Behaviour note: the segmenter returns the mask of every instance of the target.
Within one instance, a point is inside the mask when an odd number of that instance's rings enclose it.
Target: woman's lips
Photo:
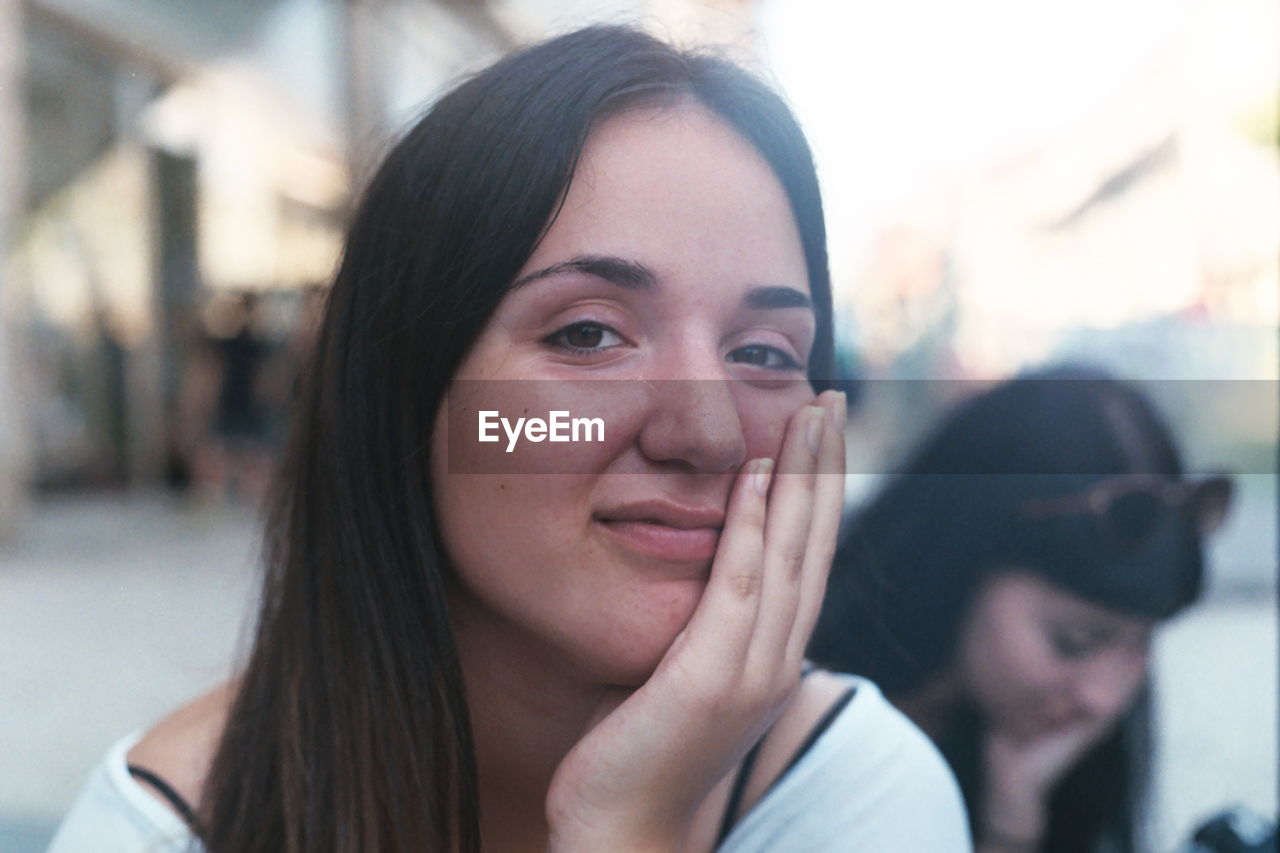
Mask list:
[[[626,548],[658,559],[681,562],[707,562],[714,556],[719,539],[720,529],[715,527],[679,528],[649,520],[615,520],[596,518],[597,522],[611,538]]]

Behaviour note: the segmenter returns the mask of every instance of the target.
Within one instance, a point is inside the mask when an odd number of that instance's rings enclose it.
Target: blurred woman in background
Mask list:
[[[1222,522],[1232,488],[1224,477],[1188,480],[1170,433],[1148,401],[1133,388],[1096,370],[1060,368],[1013,379],[964,403],[937,428],[902,471],[854,521],[840,544],[809,656],[819,663],[869,676],[933,739],[958,775],[979,851],[1133,851],[1143,802],[1149,648],[1154,628],[1198,599],[1203,579],[1202,538]]]

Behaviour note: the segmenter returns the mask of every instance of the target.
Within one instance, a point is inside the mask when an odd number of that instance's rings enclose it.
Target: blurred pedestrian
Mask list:
[[[271,431],[273,403],[268,385],[273,347],[263,332],[259,295],[251,291],[244,291],[230,298],[223,297],[212,313],[216,320],[206,329],[209,335],[205,361],[216,373],[216,388],[204,433],[197,444],[194,459],[194,486],[205,500],[215,500],[233,494],[256,504],[265,496],[271,475],[274,453]]]
[[[1203,581],[1203,539],[1225,517],[1232,486],[1227,478],[1188,479],[1169,430],[1141,392],[1099,371],[1062,366],[1006,382],[962,404],[936,429],[901,472],[851,524],[837,551],[826,601],[809,650],[814,661],[875,678],[892,701],[933,737],[959,778],[979,851],[1133,852],[1145,788],[1148,657],[1153,629],[1198,599]]]

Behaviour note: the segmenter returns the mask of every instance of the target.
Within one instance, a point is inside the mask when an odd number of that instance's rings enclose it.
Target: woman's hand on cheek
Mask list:
[[[983,822],[978,838],[986,836],[1033,845],[1038,843],[1044,833],[1049,793],[1057,783],[1092,746],[1096,745],[1115,724],[1115,716],[1087,719],[1031,737],[1013,735],[996,729],[985,735],[984,753],[987,781]]]
[[[647,682],[635,691],[614,696],[597,714],[598,721],[560,763],[546,801],[552,851],[678,850],[683,847],[690,826],[705,797],[779,715],[799,684],[805,648],[817,617],[835,545],[844,495],[844,395],[830,391],[792,416],[776,465],[764,458],[744,465],[737,478],[707,585],[695,612]]]

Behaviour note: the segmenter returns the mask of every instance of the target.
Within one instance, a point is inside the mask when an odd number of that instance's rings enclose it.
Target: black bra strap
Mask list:
[[[734,781],[715,844],[717,849],[727,837],[734,825],[734,821],[741,804],[741,799],[762,746],[769,733],[767,732],[754,744],[743,759]]]
[[[131,775],[148,783],[170,803],[193,831],[197,831],[199,823],[195,812],[182,796],[167,782],[161,777],[148,769],[132,764],[127,764],[127,770]]]
[[[733,785],[715,844],[716,849],[725,841],[733,827],[745,788],[764,741],[768,735],[768,731],[753,746],[744,758]],[[782,780],[808,752],[844,709],[856,694],[857,686],[850,686],[829,708],[811,730],[806,739],[796,751],[782,772],[770,784],[762,798]],[[805,670],[806,676],[811,668]]]
[[[773,784],[785,777],[794,767],[809,751],[820,737],[831,725],[856,694],[857,687],[851,685],[827,711],[813,728],[804,742],[795,752],[786,767]]]

